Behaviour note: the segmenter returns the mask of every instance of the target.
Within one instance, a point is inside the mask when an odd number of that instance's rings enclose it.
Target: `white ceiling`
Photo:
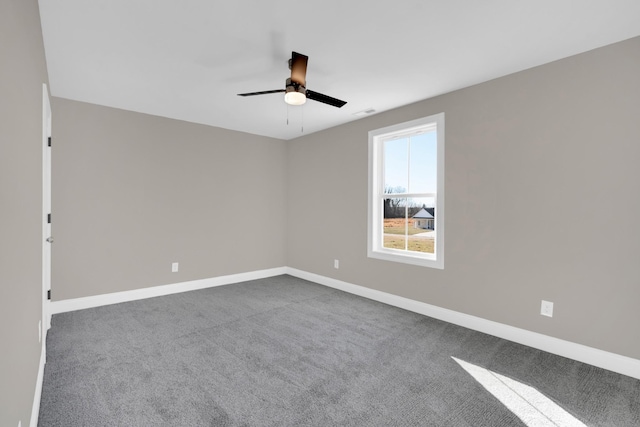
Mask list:
[[[358,119],[353,113],[372,108],[380,112],[640,35],[640,0],[379,0],[181,0],[39,0],[51,95],[92,103],[284,139],[307,134]],[[289,73],[287,62],[292,50],[308,55],[307,88],[349,102],[340,109],[309,100],[303,107],[286,107],[282,93],[242,98],[237,93],[283,88]]]

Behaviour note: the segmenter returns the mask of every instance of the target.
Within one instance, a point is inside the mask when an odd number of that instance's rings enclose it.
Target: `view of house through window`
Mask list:
[[[442,269],[442,260],[436,264],[422,261],[435,261],[442,257],[442,251],[438,252],[438,246],[443,244],[441,229],[443,222],[439,218],[442,214],[443,183],[438,180],[443,174],[443,149],[444,115],[440,114],[408,123],[370,132],[370,241],[369,256],[374,257],[434,266]],[[392,258],[401,256],[410,257],[409,261]]]

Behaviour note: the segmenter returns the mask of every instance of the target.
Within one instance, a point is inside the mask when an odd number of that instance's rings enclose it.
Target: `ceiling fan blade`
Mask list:
[[[292,57],[290,61],[291,75],[291,81],[300,85],[306,87],[306,73],[308,60],[308,56],[300,54],[296,52],[292,52]]]
[[[307,89],[306,94],[307,99],[310,99],[340,108],[346,104],[347,102],[316,92]]]
[[[285,89],[279,89],[275,90],[272,90],[256,92],[246,93],[238,94],[238,96],[245,96],[243,97],[250,96],[261,95],[275,93],[280,93],[285,92]]]

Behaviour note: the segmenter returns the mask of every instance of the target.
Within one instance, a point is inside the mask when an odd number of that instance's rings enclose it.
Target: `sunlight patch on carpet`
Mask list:
[[[465,361],[451,357],[477,381],[529,427],[586,427],[585,425],[535,388]]]

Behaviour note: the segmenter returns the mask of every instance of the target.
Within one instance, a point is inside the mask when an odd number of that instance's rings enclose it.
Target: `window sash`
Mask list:
[[[425,266],[444,269],[444,112],[443,113],[369,132],[369,204],[368,257]],[[437,151],[436,192],[399,192],[385,193],[384,142],[415,136],[436,130]],[[406,241],[404,249],[384,248],[384,200],[391,198],[433,198],[436,211],[434,221],[434,229],[435,233],[433,253],[408,250]],[[399,235],[408,238],[408,224],[411,219],[405,209],[405,235]]]

